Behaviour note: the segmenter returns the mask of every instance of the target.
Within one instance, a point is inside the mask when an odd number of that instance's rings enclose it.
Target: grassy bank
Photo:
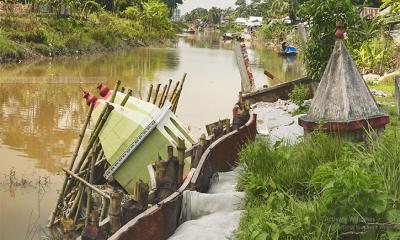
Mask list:
[[[13,15],[4,15],[0,16],[0,63],[11,62],[15,62],[29,58],[44,56],[48,57],[51,56],[88,53],[107,51],[135,46],[143,46],[154,42],[161,43],[173,37],[176,29],[172,23],[166,22],[160,26],[146,24],[142,21],[118,17],[108,12],[103,11],[89,15],[87,19],[83,20],[76,18],[60,18],[53,15],[39,15],[35,14]]]
[[[399,117],[394,115],[395,106],[393,97],[377,99],[382,103],[383,108],[391,114],[391,122],[379,140],[368,146],[337,140],[318,131],[312,138],[304,140],[296,145],[290,146],[281,143],[273,145],[265,140],[259,140],[248,145],[240,154],[240,165],[243,167],[239,187],[246,192],[245,211],[237,235],[237,239],[396,239],[400,239],[400,140]],[[379,83],[371,87],[394,93],[393,79]]]

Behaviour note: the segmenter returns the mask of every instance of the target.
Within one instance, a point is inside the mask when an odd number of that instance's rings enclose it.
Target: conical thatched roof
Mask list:
[[[317,90],[307,115],[301,118],[301,121],[319,123],[317,122],[332,123],[347,123],[355,121],[366,120],[381,117],[387,115],[381,111],[364,80],[355,65],[355,64],[340,37],[337,38],[333,51]]]

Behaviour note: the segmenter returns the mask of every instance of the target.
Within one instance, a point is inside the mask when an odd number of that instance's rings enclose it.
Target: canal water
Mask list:
[[[98,55],[83,56],[49,59],[9,66],[0,66],[0,239],[54,239],[45,228],[63,181],[61,169],[67,166],[77,139],[88,108],[82,98],[82,88],[97,94],[96,87],[99,82],[104,82],[111,86],[117,80],[122,80],[123,86],[133,89],[136,97],[145,97],[150,84],[166,83],[169,79],[180,80],[184,72],[188,74],[177,112],[178,117],[192,128],[193,134],[197,136],[204,131],[204,125],[217,120],[231,117],[232,109],[240,89],[240,77],[236,64],[232,44],[222,42],[219,34],[199,34],[201,35],[180,36],[175,45],[169,48],[141,48]],[[259,47],[248,49],[257,86],[260,87],[266,84],[270,86],[303,76],[302,66],[298,60],[281,58],[276,53]],[[281,79],[270,83],[263,74],[265,68]]]

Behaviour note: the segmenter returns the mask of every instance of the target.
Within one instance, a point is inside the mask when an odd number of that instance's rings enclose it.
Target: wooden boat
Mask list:
[[[247,123],[216,139],[212,140],[208,140],[205,148],[196,144],[191,152],[192,157],[195,157],[200,149],[199,162],[196,168],[192,168],[182,185],[174,193],[135,217],[124,225],[108,239],[117,240],[151,239],[166,240],[171,236],[179,225],[179,219],[183,202],[183,191],[188,190],[203,192],[207,192],[213,175],[217,172],[226,172],[231,170],[237,163],[240,149],[250,140],[254,140],[257,132],[256,127],[256,115],[251,115]],[[98,226],[102,229],[108,229],[111,225],[109,217]]]
[[[142,180],[148,183],[150,178],[147,168],[148,165],[157,161],[160,157],[166,159],[166,151],[160,151],[160,149],[165,149],[169,146],[177,147],[178,143],[178,139],[183,139],[187,148],[191,147],[196,141],[170,110],[171,104],[167,103],[161,109],[152,104],[130,96],[124,107],[120,106],[125,94],[117,92],[114,103],[107,102],[112,92],[110,91],[103,99],[97,100],[95,108],[92,115],[92,119],[95,123],[106,105],[112,105],[114,109],[109,116],[108,119],[99,135],[100,142],[108,163],[111,165],[104,174],[105,179],[114,179],[129,193],[133,194],[134,186],[138,180]]]
[[[189,29],[185,29],[184,32],[185,33],[191,34],[195,34],[196,32],[194,29],[190,28]]]
[[[290,45],[286,42],[283,42],[282,45],[282,49],[279,53],[280,55],[285,56],[292,56],[297,55],[297,48],[294,47]]]

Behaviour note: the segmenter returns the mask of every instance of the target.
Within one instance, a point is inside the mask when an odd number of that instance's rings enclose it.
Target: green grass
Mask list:
[[[99,51],[106,51],[134,46],[146,45],[154,41],[162,42],[174,36],[175,30],[173,24],[169,23],[162,27],[149,31],[145,27],[141,22],[118,17],[106,12],[100,12],[89,16],[87,20],[83,20],[72,18],[61,18],[51,15],[34,15],[36,14],[22,15],[0,16],[0,57],[5,61],[17,61],[33,55],[54,56],[81,53],[87,53]]]
[[[17,59],[24,58],[25,56],[25,52],[21,47],[21,46],[14,42],[1,35],[0,36],[0,63],[5,62],[11,59]]]
[[[395,115],[392,109],[394,98],[384,99],[386,105],[382,105],[383,109],[391,113],[391,122],[378,140],[367,145],[351,143],[319,132],[295,145],[289,146],[283,142],[273,145],[266,140],[258,140],[250,144],[240,153],[240,165],[242,169],[238,187],[247,193],[244,206],[245,212],[236,235],[237,239],[249,240],[254,239],[400,239],[400,140],[399,117]],[[391,91],[394,89],[392,82],[388,81],[375,86],[375,89]],[[393,227],[387,227],[388,222]]]

